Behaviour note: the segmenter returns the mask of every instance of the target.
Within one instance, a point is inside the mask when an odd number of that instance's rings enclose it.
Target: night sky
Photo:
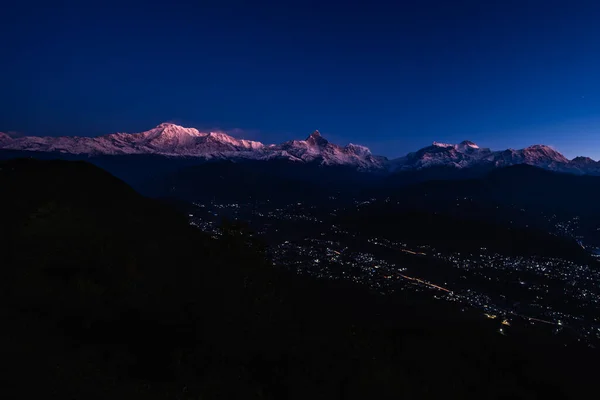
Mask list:
[[[552,145],[569,157],[585,155],[600,159],[600,5],[598,1],[446,0],[340,2],[322,1],[216,1],[212,2],[168,1],[90,1],[7,2],[0,11],[0,130],[32,135],[87,135],[148,130],[164,120],[205,129],[223,129],[239,137],[272,142],[304,137],[317,128],[333,142],[366,144],[377,154],[396,157],[436,141],[455,142],[467,139],[495,149],[542,143]]]

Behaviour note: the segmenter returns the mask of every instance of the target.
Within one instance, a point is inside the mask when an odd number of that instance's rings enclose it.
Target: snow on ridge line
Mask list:
[[[518,150],[510,149],[495,151],[485,148],[480,148],[471,141],[464,141],[456,145],[434,142],[432,146],[426,147],[399,158],[390,161],[390,170],[395,171],[409,171],[420,170],[433,167],[450,167],[459,169],[480,167],[486,169],[490,167],[503,167],[521,164],[526,164],[549,170],[579,174],[587,174],[600,175],[600,162],[580,157],[570,160],[549,145],[534,145]]]
[[[203,133],[194,128],[186,128],[170,123],[163,123],[150,130],[138,133],[116,133],[95,137],[25,137],[9,140],[0,135],[0,148],[5,149],[76,154],[105,155],[152,154],[174,156],[197,157],[207,159],[233,159],[237,158],[263,160],[278,158],[308,162],[316,161],[326,165],[350,165],[362,169],[384,168],[385,157],[373,157],[367,147],[354,145],[343,147],[330,143],[315,130],[306,140],[296,140],[283,143],[266,145],[257,141],[235,138],[224,132],[213,132]]]
[[[547,169],[580,173],[600,172],[600,162],[580,157],[570,161],[552,147],[544,145],[535,145],[519,150],[492,151],[487,148],[481,148],[471,141],[465,140],[458,144],[435,142],[430,146],[391,161],[384,157],[372,155],[367,147],[350,143],[343,147],[329,142],[316,130],[304,140],[292,140],[279,144],[266,144],[256,141],[235,138],[224,132],[201,132],[194,128],[187,128],[171,123],[163,123],[150,130],[138,133],[114,133],[96,137],[14,137],[0,132],[0,149],[5,149],[74,154],[105,155],[153,154],[177,157],[196,157],[204,159],[245,159],[262,160],[285,159],[297,162],[318,162],[324,165],[347,165],[363,169],[417,170],[437,166],[450,166],[456,168],[466,168],[492,165],[498,167],[519,164],[528,164]]]
[[[454,144],[450,144],[434,141],[432,144],[433,146],[438,147],[448,148],[449,147],[455,147],[455,145]]]
[[[465,140],[457,144],[452,144],[434,141],[432,144],[432,146],[444,148],[456,148],[454,149],[462,148],[466,147],[475,149],[479,149],[479,146],[475,143],[471,141],[467,140]]]

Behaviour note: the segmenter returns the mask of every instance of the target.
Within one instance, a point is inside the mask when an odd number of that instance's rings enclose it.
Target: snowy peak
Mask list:
[[[473,142],[468,140],[464,140],[458,144],[451,144],[440,142],[434,141],[432,145],[434,147],[459,150],[475,149],[479,149],[479,146]]]
[[[452,148],[456,145],[434,141],[432,144],[432,146],[436,147],[445,148]]]
[[[234,144],[238,144],[240,140],[233,138],[233,137],[222,132],[211,132],[206,135],[205,135],[207,140],[210,140],[223,143]]]
[[[166,129],[170,128],[181,129],[185,129],[183,127],[173,123],[169,122],[164,122],[157,125],[158,126],[154,129]]]
[[[589,157],[587,157],[579,156],[575,158],[570,162],[576,165],[592,165],[596,164],[596,161],[595,161]]]
[[[370,149],[365,146],[353,144],[354,143],[349,143],[345,148],[347,151],[356,154],[356,155],[369,156],[372,154],[370,150]]]
[[[550,146],[539,144],[529,146],[522,150],[528,152],[538,152],[548,154],[560,154]]]
[[[323,165],[349,165],[357,167],[359,169],[384,169],[387,165],[387,158],[373,156],[367,147],[350,144],[344,147],[331,143],[321,136],[320,131],[315,131],[303,141],[291,140],[273,148],[288,156],[293,160],[315,163],[319,163]]]
[[[263,148],[263,144],[259,142],[237,139],[223,132],[201,132],[194,128],[187,128],[170,123],[163,123],[152,129],[144,132],[131,134],[122,133],[106,135],[93,139],[102,142],[102,149],[96,153],[105,154],[157,154],[175,156],[195,156],[207,158],[212,158],[216,153],[220,156],[224,153],[255,150]]]
[[[567,163],[570,161],[560,153],[554,149],[548,146],[544,145],[532,145],[522,150],[524,157],[529,158],[533,160],[546,160],[561,163]]]
[[[581,157],[577,157],[570,161],[568,165],[571,170],[567,172],[572,172],[580,174],[587,174],[600,175],[600,162],[597,162],[592,159],[588,157],[583,157],[579,156]]]
[[[0,133],[0,143],[10,141],[12,139],[8,134],[1,132]]]
[[[473,142],[468,140],[464,140],[466,141],[462,141],[458,146],[463,147],[477,149],[479,149],[479,146]]]
[[[322,147],[326,146],[329,142],[324,138],[322,136],[318,130],[315,130],[306,140],[306,141],[309,145],[314,146]]]
[[[170,138],[181,137],[186,137],[191,136],[193,137],[204,136],[205,134],[200,133],[197,129],[193,128],[185,128],[181,126],[170,123],[161,123],[156,127],[148,131],[140,133],[139,135],[149,137],[166,137]]]
[[[481,148],[471,141],[466,140],[458,144],[451,144],[440,142],[434,142],[431,146],[425,147],[404,157],[391,161],[391,170],[418,170],[433,167],[465,168],[486,157],[492,152],[486,148]]]

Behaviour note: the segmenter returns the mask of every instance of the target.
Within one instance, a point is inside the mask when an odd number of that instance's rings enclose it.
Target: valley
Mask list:
[[[564,397],[578,397],[593,385],[593,369],[586,368],[598,346],[598,261],[571,236],[586,242],[575,222],[553,218],[553,225],[562,227],[560,236],[543,230],[509,227],[493,214],[478,214],[480,219],[464,218],[456,213],[419,209],[392,196],[376,197],[381,187],[361,186],[356,197],[356,186],[328,186],[340,173],[315,175],[311,169],[301,169],[292,187],[314,190],[291,202],[264,189],[282,184],[259,179],[268,169],[263,163],[244,172],[257,178],[248,185],[223,185],[222,174],[228,173],[230,184],[240,169],[218,164],[207,165],[218,173],[210,185],[179,187],[191,179],[209,181],[200,166],[184,171],[175,185],[159,186],[169,188],[158,200],[141,196],[124,182],[90,163],[78,161],[18,159],[0,162],[1,214],[0,241],[6,260],[3,271],[3,310],[11,322],[1,336],[12,382],[29,397],[49,390],[61,393],[73,392],[87,398],[95,393],[129,393],[128,398],[167,397],[183,388],[193,397],[222,394],[235,398],[260,389],[271,398],[304,398],[305,393],[323,393],[324,399],[346,386],[359,398],[369,394],[442,395],[450,390],[464,398],[479,398],[493,386],[508,393],[557,391]],[[285,385],[271,378],[285,368]],[[276,175],[284,181],[290,170],[281,168]],[[21,384],[30,379],[45,382],[43,386]],[[397,379],[407,379],[409,384],[396,387]],[[257,182],[262,190],[244,191]]]
[[[578,253],[576,245],[560,257],[555,254],[526,254],[514,249],[511,255],[504,249],[495,250],[485,247],[437,248],[427,239],[400,241],[386,236],[387,227],[376,225],[366,233],[358,229],[340,226],[331,215],[360,213],[360,207],[378,201],[373,199],[357,201],[350,207],[338,205],[332,198],[328,207],[316,206],[304,203],[294,203],[273,209],[266,204],[243,204],[195,203],[189,210],[189,223],[217,237],[221,234],[221,222],[227,221],[247,227],[247,234],[267,245],[267,252],[274,265],[321,279],[346,280],[366,286],[379,293],[386,295],[402,292],[457,304],[456,312],[477,312],[483,318],[492,318],[498,321],[498,333],[505,335],[515,331],[555,336],[564,344],[582,343],[596,348],[600,343],[600,322],[597,311],[600,306],[600,265],[593,256],[584,251]],[[563,227],[571,226],[570,221],[554,222],[565,239],[573,238],[574,231]]]

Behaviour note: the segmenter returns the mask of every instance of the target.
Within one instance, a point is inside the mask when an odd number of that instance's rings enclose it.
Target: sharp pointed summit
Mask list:
[[[321,147],[326,146],[329,142],[324,138],[322,136],[318,130],[315,130],[305,141],[311,145],[313,145]]]
[[[479,148],[479,146],[475,143],[469,140],[465,140],[461,142],[460,145],[467,146],[474,148]]]

